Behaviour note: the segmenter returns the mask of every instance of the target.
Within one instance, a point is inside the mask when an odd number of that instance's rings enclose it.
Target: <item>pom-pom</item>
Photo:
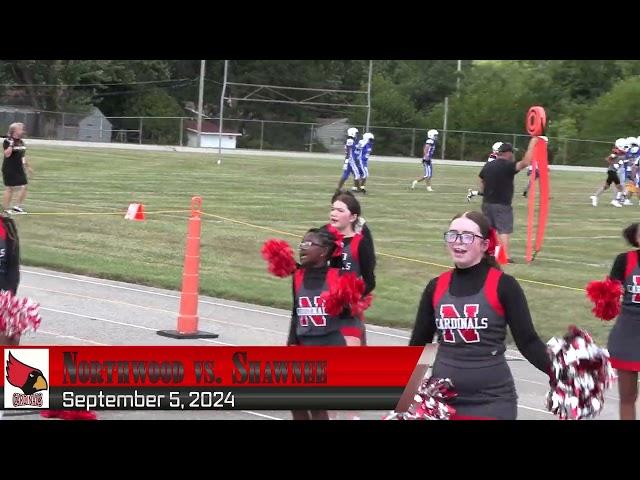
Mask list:
[[[337,283],[331,286],[329,290],[322,293],[321,298],[324,306],[325,312],[331,316],[339,316],[345,308],[350,310],[351,314],[355,316],[359,315],[371,305],[372,299],[371,295],[363,296],[365,285],[364,281],[353,273],[346,273],[340,277]]]
[[[269,272],[278,277],[283,278],[292,275],[295,271],[297,267],[293,252],[293,251],[287,241],[276,239],[268,239],[263,245],[261,252],[263,258],[267,261]]]
[[[586,289],[587,296],[594,305],[592,311],[596,317],[606,321],[613,319],[619,314],[621,305],[620,297],[623,295],[624,291],[620,281],[608,277],[603,281],[593,281],[588,283]]]
[[[97,420],[97,416],[95,412],[91,411],[81,410],[42,410],[40,415],[45,418],[59,418],[63,420]]]
[[[453,389],[453,384],[450,379],[433,378],[424,379],[417,392],[412,403],[407,412],[392,412],[383,418],[385,420],[449,420],[456,411],[449,403],[456,395]]]
[[[19,298],[15,296],[9,291],[0,291],[0,334],[10,338],[30,331],[35,332],[39,327],[42,319],[39,314],[40,305],[29,298]]]
[[[557,415],[562,419],[577,419],[593,418],[600,413],[604,405],[604,391],[610,387],[616,378],[614,371],[610,363],[608,351],[597,346],[587,332],[571,325],[567,334],[561,339],[553,338],[547,343],[552,364],[551,382],[553,386],[546,396],[546,406],[548,410]]]

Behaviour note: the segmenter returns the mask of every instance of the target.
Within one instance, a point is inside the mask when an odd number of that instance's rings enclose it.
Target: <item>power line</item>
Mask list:
[[[196,81],[195,79],[191,79],[181,84],[158,86],[149,88],[141,88],[134,90],[130,90],[110,92],[96,92],[90,95],[94,97],[101,97],[127,95],[133,95],[158,88],[166,90],[183,88],[188,86]],[[35,98],[53,98],[59,96],[54,93],[35,93],[33,94],[29,94],[28,97]],[[13,96],[9,94],[0,94],[0,98],[13,98]]]
[[[131,82],[109,83],[96,83],[74,84],[0,84],[0,87],[80,87],[103,86],[122,86],[135,85],[159,83],[165,83],[187,81],[192,81],[195,79],[189,78],[183,78],[179,79],[157,80]]]

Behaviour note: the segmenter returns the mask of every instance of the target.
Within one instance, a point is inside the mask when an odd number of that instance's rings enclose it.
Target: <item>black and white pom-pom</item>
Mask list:
[[[447,403],[457,395],[453,390],[453,384],[450,379],[433,378],[424,379],[414,398],[414,400],[407,412],[392,412],[383,419],[386,420],[449,420],[452,415],[455,414],[455,409]]]
[[[568,333],[561,339],[553,338],[547,343],[552,363],[552,381],[556,382],[555,386],[549,391],[546,397],[546,406],[548,410],[557,415],[562,419],[586,419],[593,418],[600,413],[604,405],[604,393],[606,389],[610,388],[616,377],[609,360],[609,352],[595,344],[588,332],[571,325]]]

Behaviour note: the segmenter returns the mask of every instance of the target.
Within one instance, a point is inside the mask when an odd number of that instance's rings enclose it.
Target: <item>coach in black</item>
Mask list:
[[[491,226],[497,230],[501,244],[507,253],[509,252],[509,236],[513,231],[513,211],[512,204],[514,193],[514,178],[517,173],[530,165],[534,147],[539,137],[532,137],[523,159],[516,163],[514,159],[514,147],[508,143],[504,143],[499,147],[495,161],[487,162],[479,174],[483,196],[482,212],[489,219]],[[510,257],[508,263],[514,263]]]

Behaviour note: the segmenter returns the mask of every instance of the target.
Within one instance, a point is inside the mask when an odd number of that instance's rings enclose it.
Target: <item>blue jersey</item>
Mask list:
[[[638,147],[632,147],[626,154],[624,160],[625,180],[631,181],[636,179],[632,179],[632,169],[639,156]]]
[[[435,152],[436,144],[435,140],[433,139],[427,139],[425,143],[426,147],[426,151],[424,155],[423,156],[423,162],[431,162],[433,156]]]
[[[363,151],[366,146],[369,143],[365,140],[360,140],[357,144],[354,151],[354,156],[355,160],[359,162],[362,161]]]
[[[368,142],[362,147],[361,151],[360,156],[361,163],[366,166],[368,162],[369,156],[371,154],[372,146],[372,142]]]
[[[345,148],[345,160],[353,159],[354,157],[354,153],[356,141],[356,138],[350,137],[348,137],[345,143],[344,150]]]

